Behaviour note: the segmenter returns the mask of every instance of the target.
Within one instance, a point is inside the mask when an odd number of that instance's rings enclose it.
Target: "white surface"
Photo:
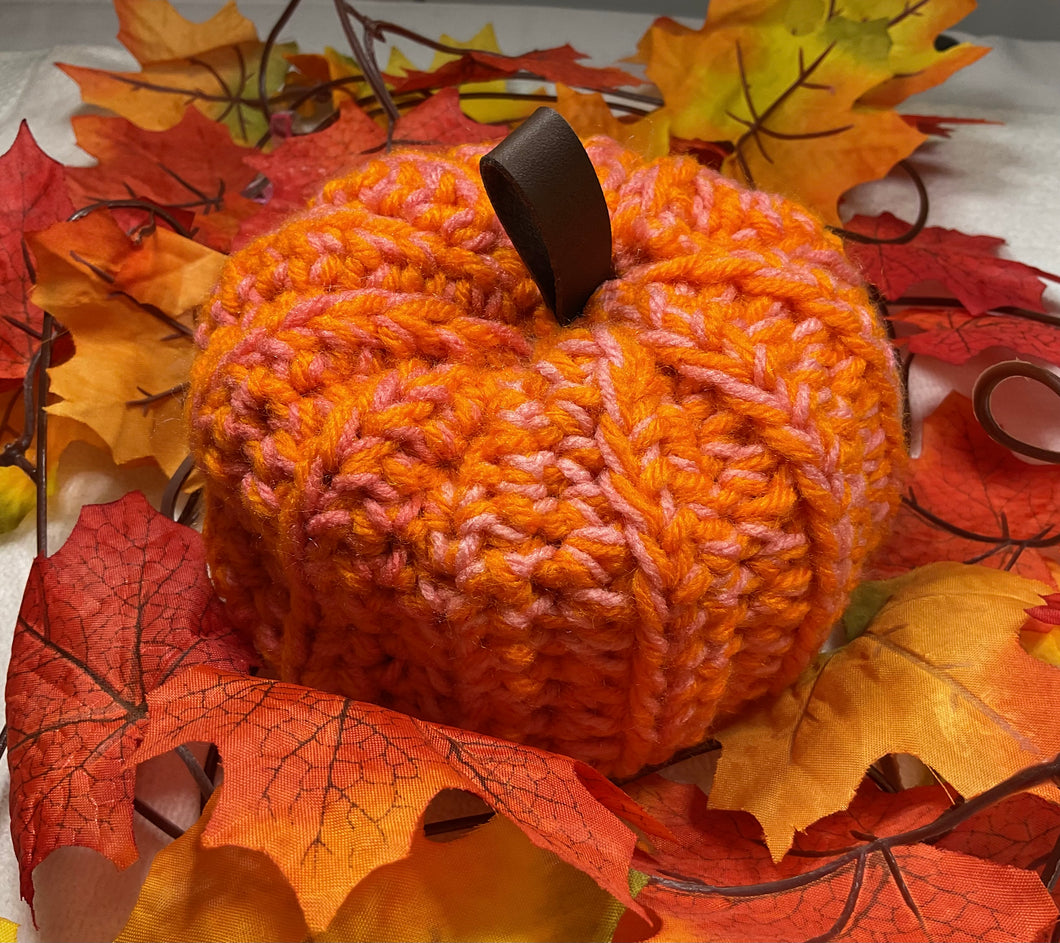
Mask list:
[[[959,127],[951,139],[931,143],[917,159],[932,196],[931,224],[1006,237],[1011,257],[1048,270],[1060,272],[1060,85],[1056,80],[1060,44],[994,39],[995,52],[939,88],[907,104],[908,112],[1000,119],[1006,125]],[[109,3],[101,0],[0,0],[0,47],[14,51],[0,53],[0,152],[9,146],[21,118],[27,118],[42,148],[66,163],[85,163],[73,142],[67,119],[78,104],[77,86],[49,64],[56,60],[108,68],[130,68],[132,59],[112,41],[117,25]],[[603,63],[631,53],[650,16],[524,8],[393,2],[362,4],[365,13],[407,24],[432,37],[444,31],[459,38],[471,37],[486,20],[494,21],[502,48],[511,54],[568,40]],[[89,852],[58,853],[38,873],[43,934],[37,935],[19,898],[5,815],[0,817],[0,914],[21,922],[20,940],[102,939],[122,924],[118,908],[131,906],[137,875],[116,876],[112,867]],[[33,551],[32,521],[0,543],[0,668],[6,668],[12,630]],[[51,546],[55,549],[82,501],[108,500],[135,486],[157,491],[158,479],[140,473],[118,480],[87,471],[66,476],[61,496],[53,503]],[[339,41],[330,0],[307,0],[285,33],[312,52]],[[889,209],[909,219],[916,212],[908,183],[897,180],[863,188],[850,208],[869,213]],[[951,385],[968,385],[970,372],[947,369],[919,372],[914,384],[930,398]],[[283,5],[269,0],[240,4],[264,31]],[[1024,421],[1060,428],[1060,403],[1044,399]],[[220,6],[212,0],[178,3],[185,14],[203,19]],[[183,775],[166,766],[155,777],[165,780]],[[6,792],[7,770],[0,766],[0,788]],[[81,452],[81,466],[91,466],[91,455]]]

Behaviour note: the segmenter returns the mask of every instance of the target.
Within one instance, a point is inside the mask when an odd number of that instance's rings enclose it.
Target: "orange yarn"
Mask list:
[[[898,389],[891,349],[839,241],[802,209],[778,197],[748,191],[683,157],[645,162],[601,138],[588,146],[611,210],[616,278],[600,287],[573,325],[558,327],[490,208],[476,170],[483,148],[396,152],[329,184],[314,208],[231,257],[201,325],[190,400],[194,454],[208,481],[205,533],[213,578],[233,617],[281,677],[444,722],[574,755],[613,775],[628,775],[694,744],[745,703],[791,682],[824,640],[897,500],[896,468],[903,463]]]

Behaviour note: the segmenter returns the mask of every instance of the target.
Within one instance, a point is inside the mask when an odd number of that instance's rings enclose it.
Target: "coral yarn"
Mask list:
[[[408,713],[573,755],[612,775],[628,775],[696,743],[750,701],[790,683],[825,639],[897,501],[904,447],[893,352],[839,240],[803,209],[779,197],[747,190],[684,157],[646,162],[604,138],[588,145],[612,218],[615,278],[601,285],[573,325],[559,328],[493,213],[478,176],[482,147],[394,152],[330,183],[311,209],[231,256],[201,322],[189,397],[193,451],[208,483],[204,531],[213,579],[233,618],[280,676]]]

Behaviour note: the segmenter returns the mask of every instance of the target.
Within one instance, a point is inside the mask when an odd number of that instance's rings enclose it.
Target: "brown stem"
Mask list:
[[[37,364],[36,391],[36,415],[35,428],[37,440],[36,457],[36,541],[38,558],[45,558],[48,554],[48,544],[47,529],[48,522],[47,503],[47,441],[48,415],[46,410],[49,388],[49,371],[54,333],[54,317],[45,310],[42,325],[42,341],[40,357]]]
[[[803,887],[832,874],[849,864],[876,852],[889,851],[893,848],[936,841],[953,831],[959,825],[1005,798],[1027,790],[1060,776],[1060,756],[1050,761],[1024,768],[990,789],[941,813],[933,822],[895,835],[874,839],[848,851],[843,852],[830,862],[815,869],[790,877],[751,885],[735,886],[712,885],[698,879],[669,874],[649,875],[649,882],[685,893],[717,895],[733,898],[748,898],[778,893]]]
[[[180,838],[184,834],[184,830],[174,823],[167,817],[139,798],[134,796],[133,803],[134,810],[149,822],[165,834],[174,839]]]
[[[374,54],[374,37],[368,36],[366,31],[367,45],[362,44],[350,20],[351,15],[363,21],[361,15],[350,5],[343,0],[333,0],[345,36],[355,59],[369,85],[387,116],[388,128],[388,142],[392,139],[394,127],[399,117],[399,113],[387,88]]]
[[[907,231],[895,237],[886,238],[873,236],[839,227],[827,227],[832,231],[846,240],[859,243],[878,245],[893,245],[906,244],[914,240],[922,231],[927,221],[930,207],[927,189],[920,174],[908,160],[902,160],[896,165],[906,172],[916,188],[919,203],[917,217]]]
[[[266,83],[267,79],[268,60],[277,41],[280,33],[290,19],[302,0],[289,0],[277,20],[273,25],[265,41],[259,62],[257,84],[260,107],[268,125],[271,118],[271,110]]]

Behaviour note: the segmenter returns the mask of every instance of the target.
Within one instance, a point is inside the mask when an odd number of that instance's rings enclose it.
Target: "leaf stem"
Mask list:
[[[831,874],[846,866],[873,853],[889,851],[894,848],[935,841],[948,834],[959,825],[1003,799],[1060,777],[1060,755],[1052,760],[1024,768],[986,791],[960,804],[946,809],[931,823],[894,835],[875,839],[839,855],[832,861],[813,870],[786,878],[751,885],[733,886],[711,885],[699,879],[669,874],[649,875],[649,882],[685,893],[716,895],[735,898],[747,898],[772,894],[803,887]]]
[[[35,426],[37,442],[36,453],[36,545],[38,558],[44,558],[48,556],[47,469],[47,441],[48,415],[46,409],[49,390],[49,381],[48,370],[50,366],[52,345],[54,334],[54,319],[50,312],[44,311],[42,327],[42,341],[37,365],[36,388],[36,411]]]
[[[181,838],[185,831],[167,817],[139,798],[134,796],[133,803],[134,810],[146,820],[165,834],[174,839]]]
[[[194,755],[186,745],[179,745],[173,750],[184,763],[198,787],[203,798],[208,800],[214,791],[215,785]]]
[[[353,54],[365,78],[387,116],[388,127],[387,142],[392,139],[394,127],[399,117],[399,113],[387,88],[374,54],[374,39],[365,28],[367,44],[363,45],[357,35],[350,20],[351,15],[356,18],[363,24],[365,20],[360,13],[344,0],[333,0],[345,36]]]

